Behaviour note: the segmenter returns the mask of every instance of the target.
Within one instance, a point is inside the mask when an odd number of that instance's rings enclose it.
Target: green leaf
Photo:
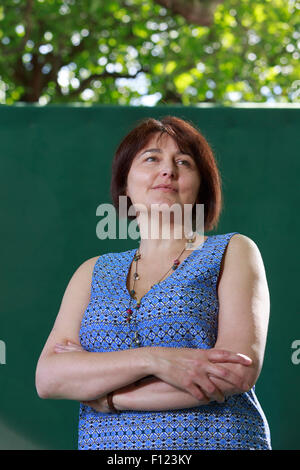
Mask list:
[[[134,23],[132,27],[133,34],[139,37],[146,39],[149,35],[148,31],[142,23]]]
[[[189,86],[194,82],[194,80],[192,76],[190,74],[186,73],[183,73],[178,76],[174,78],[174,82],[178,91],[181,93]]]

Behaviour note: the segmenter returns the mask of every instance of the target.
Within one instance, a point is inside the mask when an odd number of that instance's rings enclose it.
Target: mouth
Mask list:
[[[152,188],[158,190],[165,192],[177,192],[177,190],[171,187],[165,186],[160,186]]]

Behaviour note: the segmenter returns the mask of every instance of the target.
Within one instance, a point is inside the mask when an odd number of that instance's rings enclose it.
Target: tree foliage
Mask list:
[[[179,0],[3,0],[0,10],[0,103],[12,104],[18,101],[46,103],[82,102],[108,104],[147,104],[151,94],[153,104],[176,104],[192,105],[202,102],[215,102],[225,104],[236,102],[299,102],[300,92],[300,64],[299,60],[300,38],[300,0],[247,0],[201,1],[185,0],[186,10],[190,14],[178,13]],[[195,23],[189,22],[192,16]],[[198,10],[198,22],[195,16]]]

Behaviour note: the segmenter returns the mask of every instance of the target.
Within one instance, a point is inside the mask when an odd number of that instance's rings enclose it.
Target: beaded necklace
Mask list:
[[[136,281],[140,279],[140,275],[138,273],[138,261],[141,257],[141,255],[138,248],[135,253],[133,260],[136,264],[135,269],[133,276],[133,286],[130,292],[130,296],[131,296],[129,308],[126,311],[127,314],[125,322],[130,323],[133,315],[133,311],[131,307],[131,303],[132,299],[136,299],[136,304],[133,308],[137,310],[140,308],[142,299],[146,294],[138,300],[135,295],[136,293],[134,289]],[[162,280],[168,273],[170,269],[175,270],[177,269],[180,263],[179,259],[182,254],[187,248],[191,248],[194,241],[195,241],[196,235],[195,235],[188,239],[187,247],[183,249],[177,258],[173,261],[173,265],[169,269],[156,284],[159,284]],[[132,342],[130,347],[139,346],[140,344],[140,340],[138,334],[136,319],[134,315],[135,325],[134,339]],[[154,287],[154,283],[150,288]]]

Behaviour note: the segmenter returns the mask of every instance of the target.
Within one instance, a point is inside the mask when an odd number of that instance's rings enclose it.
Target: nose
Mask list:
[[[167,165],[164,165],[162,169],[161,170],[161,174],[164,176],[174,177],[175,175],[175,171],[171,164]]]
[[[162,175],[165,176],[169,175],[170,177],[172,176],[173,178],[174,174],[172,170],[163,170]]]

